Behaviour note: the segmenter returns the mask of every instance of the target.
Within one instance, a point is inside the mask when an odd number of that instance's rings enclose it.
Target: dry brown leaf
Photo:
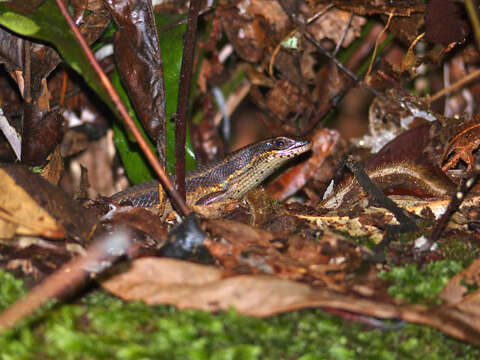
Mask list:
[[[47,159],[49,162],[44,168],[41,174],[46,180],[55,185],[59,183],[64,170],[63,159],[60,150],[60,146],[57,146],[54,152],[51,153]]]
[[[364,248],[345,239],[340,235],[324,231],[320,239],[314,236],[299,236],[286,230],[279,232],[271,232],[255,228],[251,226],[236,222],[224,220],[209,220],[206,224],[206,228],[213,240],[207,238],[205,245],[218,264],[231,273],[270,274],[286,279],[301,281],[311,284],[321,285],[340,291],[345,291],[345,273],[354,271],[361,264]],[[343,259],[339,262],[329,262],[335,258]],[[277,218],[276,221],[288,221],[288,219]],[[295,222],[290,225],[295,226]]]
[[[443,162],[447,161],[441,170],[445,171],[454,168],[461,159],[467,164],[467,171],[471,171],[473,165],[475,161],[472,153],[480,146],[480,115],[476,115],[475,117],[459,126],[455,135],[449,142],[443,156]]]
[[[159,258],[142,258],[134,261],[128,266],[124,264],[118,267],[100,282],[103,287],[114,294],[126,300],[140,300],[150,304],[172,304],[178,307],[213,311],[234,309],[244,315],[263,317],[304,308],[321,307],[343,310],[386,319],[397,319],[424,324],[435,327],[454,337],[479,345],[480,341],[480,318],[478,314],[467,313],[458,308],[449,306],[427,308],[423,306],[400,306],[377,300],[379,295],[372,292],[371,297],[341,294],[327,289],[314,289],[305,284],[266,275],[240,275],[226,278],[223,271],[212,266],[200,265],[178,260]]]
[[[5,238],[12,238],[15,234],[22,235],[38,235],[50,238],[64,238],[66,234],[64,227],[59,223],[34,201],[28,193],[23,189],[2,169],[0,169],[0,189],[3,189],[0,193],[0,237]]]
[[[50,183],[39,175],[31,172],[25,167],[18,165],[4,165],[0,169],[0,214],[3,223],[10,223],[3,228],[5,232],[0,235],[4,237],[10,237],[15,234],[32,235],[38,235],[49,238],[62,239],[68,234],[76,240],[81,242],[86,240],[96,219],[94,214],[86,210],[70,198],[60,189]]]
[[[126,300],[141,300],[149,304],[173,304],[180,308],[194,308],[212,311],[227,310],[232,307],[244,314],[255,316],[266,316],[288,309],[290,305],[298,302],[307,297],[311,290],[307,285],[293,282],[266,275],[247,276],[243,275],[228,278],[224,278],[223,271],[212,266],[206,266],[178,260],[157,258],[142,258],[134,261],[126,272],[121,272],[101,282],[103,287]],[[126,270],[124,266],[117,269],[117,271]]]
[[[355,15],[350,22],[348,29],[345,33],[345,28],[348,23],[352,13],[334,8],[327,12],[316,21],[311,24],[306,28],[314,35],[316,39],[320,41],[326,38],[331,39],[334,44],[339,44],[345,34],[345,36],[342,43],[341,42],[342,47],[348,47],[354,40],[360,36],[362,27],[366,22],[367,20],[363,17]]]

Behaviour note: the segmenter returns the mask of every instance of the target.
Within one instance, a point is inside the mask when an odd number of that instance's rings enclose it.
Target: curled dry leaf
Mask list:
[[[144,127],[155,143],[162,141],[165,136],[165,95],[162,60],[158,37],[152,5],[147,2],[129,1],[109,1],[104,2],[117,25],[117,30],[114,37],[115,58],[119,73],[130,99]]]
[[[307,297],[311,291],[307,285],[293,282],[266,275],[248,276],[242,275],[228,278],[224,278],[224,272],[218,268],[171,259],[151,258],[142,258],[134,261],[128,271],[124,272],[125,266],[116,268],[116,274],[102,281],[102,286],[111,292],[127,300],[141,300],[149,304],[173,304],[180,308],[194,308],[212,311],[227,310],[233,307],[241,313],[254,316],[266,316],[286,310],[293,304]]]
[[[64,238],[66,234],[64,227],[59,223],[42,208],[16,183],[14,179],[9,176],[1,168],[0,185],[2,189],[2,193],[0,197],[0,238],[12,238],[15,234],[22,235],[39,235],[51,238]]]
[[[399,225],[394,216],[387,210],[371,206],[367,208],[367,202],[360,200],[359,201],[350,203],[348,208],[343,208],[327,212],[321,215],[294,214],[299,218],[304,219],[315,224],[319,229],[324,229],[328,228],[334,231],[341,231],[355,237],[362,236],[366,236],[378,243],[383,239],[385,225]],[[416,199],[410,196],[397,195],[393,195],[389,197],[401,208],[405,209],[409,212],[422,217],[427,216],[424,214],[431,214],[437,221],[444,212],[445,212],[450,201],[449,197],[437,200],[426,200]],[[463,214],[457,214],[448,224],[448,229],[464,230],[464,226],[468,221]],[[477,194],[472,194],[460,205],[460,210],[471,208],[475,208],[480,206],[480,196]]]
[[[386,96],[377,97],[373,100],[369,108],[369,134],[365,135],[361,138],[353,141],[357,146],[371,149],[371,153],[377,153],[381,148],[394,139],[403,132],[416,127],[427,122],[431,122],[437,120],[439,116],[428,109],[427,105],[416,97],[407,94],[396,89],[388,89]]]
[[[251,62],[255,62],[262,59],[265,50],[269,48],[269,44],[273,48],[274,42],[280,40],[289,24],[288,17],[282,9],[277,1],[268,1],[254,0],[237,2],[235,7],[224,8],[219,11],[221,22],[226,34],[239,56],[245,60]]]
[[[471,171],[474,161],[473,153],[480,145],[480,115],[476,115],[475,117],[459,126],[455,135],[449,142],[443,156],[443,162],[446,162],[442,169],[444,172],[457,166],[458,162],[462,159],[467,165],[467,171]]]
[[[268,110],[272,112],[277,118],[282,119],[286,118],[292,114],[297,114],[305,110],[310,104],[308,93],[286,79],[284,79],[276,82],[273,88],[266,94],[265,104]]]
[[[129,207],[119,207],[103,218],[102,225],[106,225],[110,230],[122,226],[128,226],[147,234],[151,237],[151,242],[155,244],[155,247],[159,247],[166,241],[167,235],[167,229],[165,224],[161,221],[160,221],[158,216],[152,212],[143,208],[137,208],[127,206]]]
[[[232,8],[222,10],[220,13],[221,22],[226,34],[239,56],[246,61],[252,62],[256,62],[262,59],[267,35],[264,28],[265,28],[264,19],[241,15],[238,9]]]

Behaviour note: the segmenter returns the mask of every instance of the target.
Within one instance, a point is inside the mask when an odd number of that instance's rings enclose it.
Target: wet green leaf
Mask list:
[[[136,142],[133,142],[128,139],[126,130],[119,122],[115,122],[113,125],[115,145],[123,162],[125,170],[131,182],[135,184],[154,179],[155,177],[154,173],[145,157],[138,146]],[[113,84],[120,96],[130,115],[137,125],[152,150],[156,152],[137,118],[132,106],[122,85],[120,79],[118,72],[115,70],[111,79]]]

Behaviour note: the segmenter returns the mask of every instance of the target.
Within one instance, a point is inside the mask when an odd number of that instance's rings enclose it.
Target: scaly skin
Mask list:
[[[271,174],[289,160],[311,149],[312,145],[310,140],[288,137],[277,137],[249,145],[228,155],[223,159],[203,166],[186,174],[186,199],[188,205],[202,205],[225,199],[242,199],[247,192],[261,184]],[[159,182],[151,181],[127,189],[112,196],[113,203],[122,204],[128,204],[138,207],[152,208],[161,206],[165,198],[162,193],[159,198]]]

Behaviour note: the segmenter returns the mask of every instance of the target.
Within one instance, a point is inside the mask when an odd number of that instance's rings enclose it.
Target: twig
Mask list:
[[[376,53],[382,37],[388,29],[392,20],[394,15],[394,11],[392,11],[389,15],[387,22],[387,23],[378,36],[375,45],[373,52],[372,59],[367,72],[365,76],[368,79],[372,70],[374,62],[376,57]]]
[[[428,104],[430,104],[438,100],[447,94],[457,90],[480,75],[480,69],[478,69],[473,72],[448,87],[441,90],[434,95],[426,99]]]
[[[67,22],[75,37],[78,41],[88,60],[100,79],[101,83],[109,95],[117,110],[137,141],[139,146],[142,150],[156,172],[167,193],[173,201],[181,215],[186,216],[192,212],[188,207],[185,202],[173,186],[172,183],[162,167],[160,165],[153,152],[143,138],[141,134],[113,86],[103,70],[100,66],[85,40],[78,29],[75,25],[71,17],[62,0],[56,0],[57,5]]]
[[[463,180],[459,186],[457,191],[452,196],[447,208],[438,221],[433,229],[429,240],[433,243],[437,242],[441,234],[447,225],[452,216],[456,212],[468,193],[476,183],[480,173],[480,166],[477,165],[474,170],[473,174],[468,178]]]
[[[25,102],[30,103],[32,102],[31,93],[31,45],[30,41],[26,40],[22,43],[24,43],[24,54],[25,58],[24,65],[24,98]]]
[[[332,3],[331,3],[324,8],[318,12],[314,14],[314,15],[307,19],[307,24],[309,24],[315,21],[322,16],[335,5]]]
[[[126,231],[118,230],[116,232],[102,240],[99,241],[89,248],[85,256],[78,256],[67,263],[30,291],[25,298],[19,300],[0,314],[0,330],[4,330],[12,326],[21,319],[33,313],[50,299],[65,296],[67,291],[72,291],[78,289],[83,283],[88,276],[97,275],[110,266],[118,258],[125,255],[127,250],[131,245],[130,236]]]
[[[275,61],[276,57],[282,46],[282,43],[293,36],[296,32],[298,30],[294,29],[288,33],[277,45],[273,51],[269,62],[269,70],[268,70],[270,77],[273,77],[273,68]]]
[[[62,82],[60,98],[59,102],[59,106],[63,107],[68,86],[68,75],[66,69],[63,70]]]
[[[185,199],[185,151],[186,129],[186,122],[189,98],[191,80],[194,58],[196,34],[199,13],[201,6],[202,0],[191,0],[190,5],[182,59],[179,90],[177,108],[175,119],[175,155],[176,173],[175,171],[177,189],[183,199]]]
[[[414,220],[405,214],[404,210],[398,207],[396,203],[389,198],[374,184],[366,173],[361,164],[354,161],[351,156],[346,156],[343,160],[343,164],[351,171],[358,182],[373,200],[381,206],[391,212],[395,217],[399,223],[399,225],[392,225],[386,226],[386,230],[382,241],[379,243],[372,249],[373,255],[368,256],[367,259],[374,262],[385,262],[385,249],[391,241],[395,239],[398,233],[402,233],[414,231],[418,229],[417,225]]]
[[[353,12],[351,12],[349,16],[349,18],[345,26],[340,39],[337,43],[334,51],[332,54],[335,58],[337,54],[346,37],[347,33],[349,29],[354,16]]]
[[[406,231],[417,229],[417,226],[413,220],[405,214],[403,210],[397,206],[397,204],[385,195],[371,180],[360,163],[354,161],[350,155],[344,158],[344,165],[352,172],[359,183],[371,197],[376,202],[381,206],[391,212]]]

